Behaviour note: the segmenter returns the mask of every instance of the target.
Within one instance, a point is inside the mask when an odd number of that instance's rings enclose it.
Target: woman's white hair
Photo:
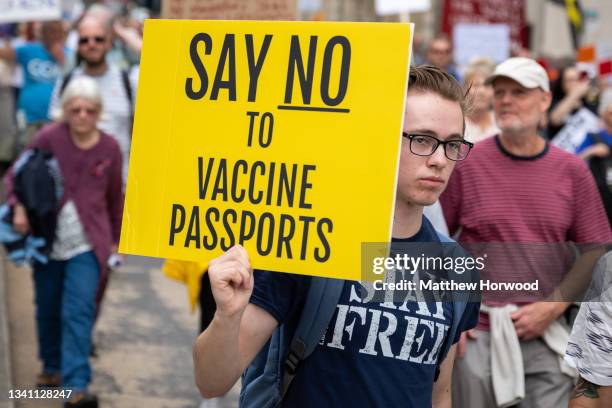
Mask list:
[[[479,57],[471,60],[469,64],[465,69],[463,75],[464,86],[469,87],[471,83],[475,76],[479,74],[483,76],[485,79],[492,75],[495,69],[495,63],[491,59],[484,57]]]
[[[60,100],[60,104],[61,108],[54,112],[52,116],[58,120],[64,120],[64,110],[70,101],[76,98],[82,98],[89,101],[97,106],[101,112],[103,103],[100,89],[96,81],[87,77],[77,77],[70,80],[62,93]]]

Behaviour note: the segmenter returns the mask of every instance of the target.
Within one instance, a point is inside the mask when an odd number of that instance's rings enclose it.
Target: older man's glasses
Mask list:
[[[473,146],[473,143],[463,140],[456,139],[444,141],[438,139],[432,136],[423,134],[415,134],[404,132],[401,134],[410,140],[410,151],[414,154],[420,156],[430,156],[436,151],[439,145],[443,145],[445,156],[452,161],[459,161],[463,160],[468,156],[469,152]]]
[[[106,38],[102,36],[94,36],[90,37],[84,36],[79,38],[79,42],[78,40],[79,45],[84,45],[93,42],[97,44],[101,44],[105,42]]]

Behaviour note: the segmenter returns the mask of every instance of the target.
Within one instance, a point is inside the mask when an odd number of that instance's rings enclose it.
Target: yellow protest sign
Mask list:
[[[292,22],[146,20],[135,122],[120,247],[122,253],[207,262],[237,243],[247,248],[254,268],[348,279],[359,278],[361,242],[387,242],[390,238],[410,49],[411,25],[390,23],[322,23]]]

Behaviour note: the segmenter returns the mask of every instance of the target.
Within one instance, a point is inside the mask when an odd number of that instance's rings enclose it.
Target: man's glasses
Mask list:
[[[105,42],[106,38],[103,36],[94,36],[92,37],[80,37],[78,41],[79,45],[83,45],[87,44],[91,41],[93,41],[97,44],[101,44]]]
[[[463,160],[468,156],[469,152],[473,146],[473,143],[463,140],[451,140],[443,141],[429,135],[419,134],[410,134],[403,131],[402,135],[410,140],[410,151],[414,154],[420,156],[430,156],[436,151],[439,145],[443,145],[445,154],[448,159],[455,161],[459,161]]]

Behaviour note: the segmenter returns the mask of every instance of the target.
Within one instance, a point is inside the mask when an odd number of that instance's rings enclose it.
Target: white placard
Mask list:
[[[487,57],[491,59],[496,63],[502,62],[510,56],[510,30],[508,25],[504,24],[481,24],[461,23],[455,25],[453,31],[454,59],[455,63],[460,67],[464,67],[469,64],[471,60],[477,57]]]
[[[0,0],[0,23],[28,21],[45,20],[51,20],[60,19],[62,10],[61,5],[61,0]]]
[[[375,5],[376,15],[386,15],[429,11],[431,7],[431,0],[376,0]]]
[[[554,137],[552,141],[552,144],[562,149],[575,154],[577,149],[580,146],[589,132],[596,132],[599,128],[599,120],[597,116],[586,108],[580,108],[578,111],[569,117],[565,125]]]
[[[612,42],[606,42],[602,41],[596,44],[596,60],[599,61],[605,60],[612,59]]]
[[[321,0],[299,0],[298,3],[298,10],[301,12],[315,12],[321,9]]]

